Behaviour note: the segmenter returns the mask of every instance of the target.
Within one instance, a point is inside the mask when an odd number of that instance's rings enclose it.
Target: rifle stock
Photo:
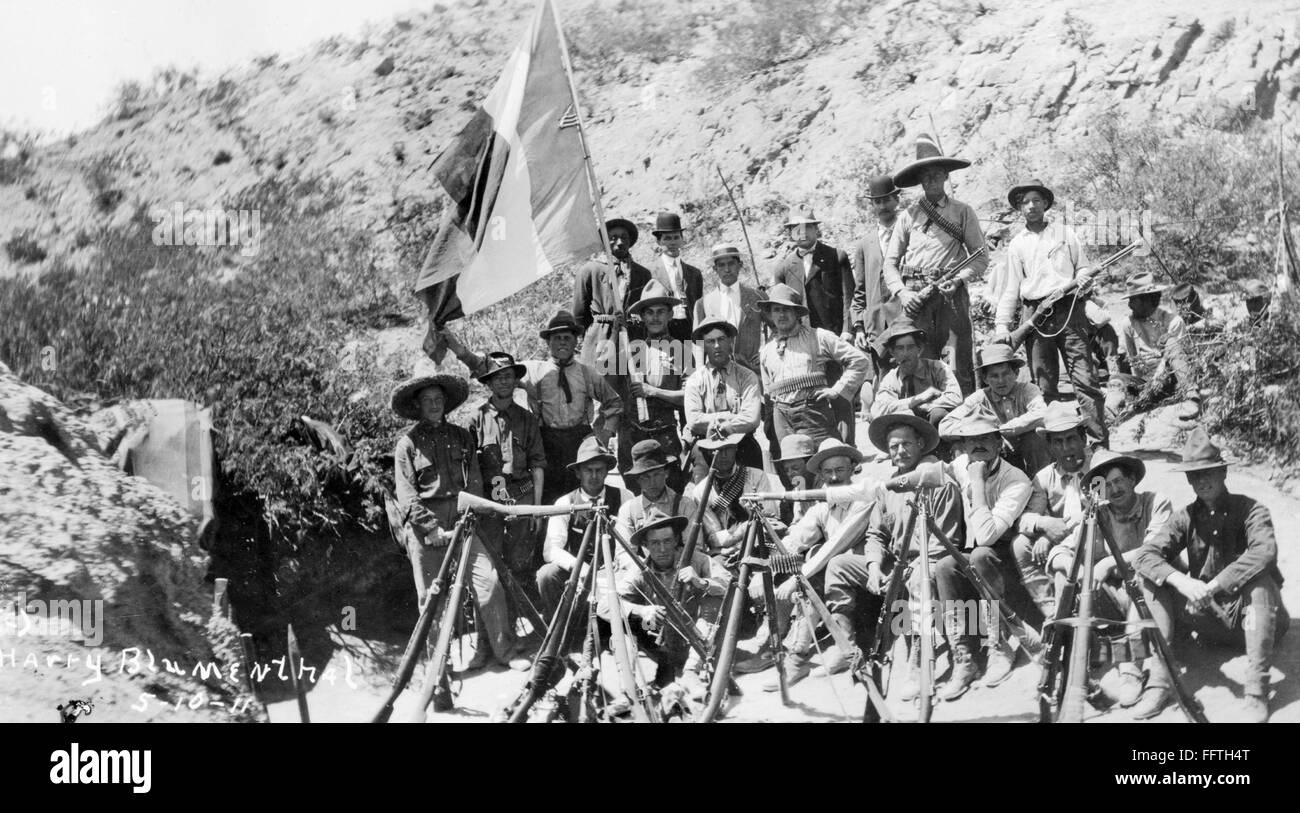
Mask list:
[[[479,513],[483,513],[514,517],[556,516],[565,515],[579,511],[592,511],[592,505],[564,506],[510,505],[499,503],[461,491],[458,496],[458,510],[462,512],[469,510]]]

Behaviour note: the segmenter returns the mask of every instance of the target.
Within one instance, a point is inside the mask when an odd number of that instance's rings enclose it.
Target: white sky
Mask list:
[[[366,22],[389,23],[396,14],[430,8],[436,0],[0,0],[0,126],[34,129],[59,135],[92,125],[103,116],[118,84],[134,78],[147,85],[155,67],[200,68],[200,82],[263,55],[278,53],[282,59],[297,54],[313,42],[338,34],[355,36]],[[441,0],[449,6],[456,0]]]

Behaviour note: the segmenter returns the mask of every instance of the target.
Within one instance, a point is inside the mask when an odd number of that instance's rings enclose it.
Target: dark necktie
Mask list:
[[[571,366],[573,362],[572,358],[562,362],[556,361],[558,379],[560,388],[564,394],[566,403],[571,404],[573,401],[573,395],[564,369]]]

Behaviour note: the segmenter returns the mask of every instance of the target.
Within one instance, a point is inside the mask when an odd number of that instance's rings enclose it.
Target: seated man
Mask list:
[[[550,517],[543,547],[544,564],[536,573],[537,589],[542,601],[544,616],[548,622],[553,618],[563,593],[565,584],[573,568],[580,565],[585,576],[590,564],[591,549],[587,560],[579,563],[576,558],[588,523],[594,520],[591,511],[582,511]],[[556,500],[556,506],[603,505],[616,515],[627,495],[619,489],[605,484],[606,477],[617,461],[599,442],[595,436],[589,436],[580,444],[575,461],[568,465],[577,472],[579,487]],[[585,611],[573,613],[575,629],[585,621]],[[586,592],[578,596],[580,605],[585,600]]]
[[[659,442],[651,439],[638,442],[630,452],[631,466],[624,474],[625,478],[635,478],[640,490],[639,494],[623,502],[618,510],[615,526],[624,539],[630,540],[633,534],[647,523],[648,517],[655,513],[668,517],[684,516],[688,518],[695,517],[698,505],[692,497],[678,493],[667,484],[670,468],[680,469],[677,460],[668,458]],[[617,556],[621,564],[632,565],[621,548],[617,548]],[[707,541],[700,543],[701,549],[707,549],[708,545]]]
[[[1010,448],[1004,448],[1003,456],[1016,467],[1026,472],[1035,472],[1051,462],[1043,441],[1033,430],[1041,425],[1046,403],[1042,392],[1036,384],[1018,381],[1018,371],[1025,364],[1008,345],[1000,343],[982,347],[977,371],[983,378],[984,384],[950,412],[938,427],[941,435],[947,426],[955,425],[971,413],[981,410],[991,410],[999,419],[1002,434]]]
[[[476,496],[482,496],[482,479],[474,451],[474,438],[468,430],[446,421],[444,417],[467,399],[469,390],[466,381],[448,374],[416,377],[397,386],[391,394],[391,408],[398,416],[418,422],[397,441],[394,457],[396,495],[407,531],[407,545],[420,602],[427,600],[427,591],[451,543],[457,518],[457,496],[463,489]],[[497,661],[514,669],[527,670],[531,663],[518,652],[514,631],[510,628],[506,598],[489,555],[476,534],[471,540],[471,580],[479,614],[480,641],[467,670],[481,668],[495,655]],[[435,700],[438,708],[450,707],[444,693]]]
[[[1248,662],[1245,682],[1246,720],[1265,723],[1269,716],[1269,676],[1275,644],[1289,628],[1289,617],[1279,594],[1282,577],[1277,565],[1278,551],[1269,510],[1250,497],[1231,493],[1226,486],[1227,464],[1205,430],[1198,426],[1187,439],[1178,470],[1184,471],[1197,499],[1175,513],[1167,524],[1147,538],[1136,557],[1135,567],[1143,579],[1143,593],[1161,632],[1170,639],[1176,625],[1188,625],[1206,638],[1244,647]],[[1134,715],[1142,720],[1156,715],[1169,701],[1169,678],[1161,661],[1149,659],[1150,677]],[[1189,565],[1184,573],[1177,558],[1185,550]]]
[[[1190,378],[1187,329],[1183,319],[1168,309],[1160,306],[1162,289],[1148,272],[1129,278],[1126,295],[1132,315],[1120,332],[1119,371],[1130,375],[1111,375],[1106,401],[1107,422],[1113,424],[1119,419],[1124,407],[1149,408],[1177,391],[1183,391],[1192,402],[1199,402],[1199,395]],[[1187,414],[1194,415],[1198,408],[1189,407]]]
[[[1046,618],[1050,619],[1057,609],[1051,581],[1045,569],[1052,547],[1068,539],[1082,520],[1085,502],[1089,500],[1088,483],[1079,479],[1089,466],[1091,452],[1087,447],[1086,420],[1071,403],[1056,401],[1047,407],[1043,420],[1043,426],[1036,430],[1044,437],[1053,462],[1033,475],[1030,502],[1014,525],[1018,533],[1012,543],[1016,565],[1027,592]]]
[[[970,416],[949,431],[959,455],[949,469],[962,491],[966,538],[971,568],[987,583],[997,601],[1006,595],[1006,578],[1016,579],[1012,546],[1016,521],[1027,505],[1032,491],[1029,477],[1000,457],[1002,439],[996,416],[982,411]],[[977,637],[957,613],[969,601],[983,599],[949,556],[937,562],[935,579],[944,611],[945,634],[953,644],[953,671],[940,697],[954,701],[967,691],[979,673],[975,660]],[[1014,666],[1015,655],[1006,641],[1006,632],[1000,616],[995,616],[994,644],[988,653],[984,685],[995,686],[1006,680]]]
[[[684,515],[667,516],[653,509],[644,523],[632,536],[630,543],[647,561],[651,568],[644,571],[631,562],[617,572],[617,588],[623,612],[641,649],[658,667],[654,682],[660,688],[674,681],[684,667],[694,665],[696,671],[702,663],[697,655],[688,657],[693,652],[681,634],[667,633],[657,642],[660,628],[667,623],[665,607],[655,601],[655,595],[646,584],[647,579],[654,579],[671,591],[674,583],[683,584],[682,605],[693,618],[699,618],[702,600],[720,598],[726,591],[727,575],[725,570],[718,576],[708,556],[697,548],[690,563],[678,569],[677,564],[683,544],[682,533],[690,521]],[[598,603],[598,614],[607,621],[611,620],[611,601],[603,594]],[[702,623],[697,629],[703,638],[708,633]]]
[[[789,529],[783,541],[786,551],[806,559],[801,569],[815,589],[822,590],[823,571],[831,556],[820,554],[835,539],[837,549],[862,551],[862,536],[849,540],[837,540],[836,536],[855,509],[865,511],[867,507],[856,505],[853,496],[841,500],[816,502]],[[784,643],[787,655],[784,663],[785,683],[790,686],[806,677],[811,670],[811,656],[815,647],[814,627],[820,623],[817,618],[806,618],[793,606],[793,596],[799,580],[786,577],[775,591],[777,609],[788,626],[779,626],[788,630]],[[824,487],[847,486],[863,456],[857,449],[828,437],[807,463],[807,470],[817,475]],[[761,580],[756,579],[750,584],[751,598],[757,601],[763,600]],[[765,691],[776,691],[781,684],[775,677],[763,686]],[[849,625],[844,631],[852,636],[853,628]],[[841,657],[838,671],[846,667]]]
[[[1125,561],[1132,566],[1145,539],[1162,527],[1172,515],[1172,506],[1167,497],[1151,492],[1135,490],[1145,474],[1145,465],[1139,459],[1102,449],[1093,454],[1090,468],[1081,480],[1088,490],[1099,478],[1102,482],[1106,501],[1097,511],[1098,529],[1114,541]],[[1100,537],[1094,546],[1094,582],[1098,585],[1096,613],[1097,617],[1138,619],[1137,611],[1121,581],[1114,558]],[[1115,699],[1121,707],[1129,707],[1138,702],[1143,688],[1143,673],[1139,665],[1130,660],[1115,664],[1120,679]],[[1077,548],[1078,536],[1071,534],[1048,554],[1047,569],[1059,582],[1068,577]],[[1137,630],[1129,629],[1130,639],[1141,638]]]
[[[865,550],[861,553],[847,552],[835,555],[827,565],[826,594],[828,606],[841,629],[854,629],[855,613],[865,613],[871,625],[877,620],[887,581],[886,573],[897,567],[907,568],[906,583],[912,605],[910,618],[921,618],[920,568],[913,565],[920,552],[916,547],[915,529],[907,561],[898,561],[911,512],[908,504],[918,496],[916,491],[894,491],[881,488],[877,492],[877,499],[866,534]],[[906,413],[881,416],[870,425],[869,436],[874,446],[888,453],[895,467],[891,477],[897,478],[909,476],[921,465],[937,466],[941,464],[933,454],[939,443],[939,434],[928,421]],[[923,493],[929,512],[939,527],[955,545],[961,545],[963,513],[960,490],[952,477],[944,476],[942,484]],[[919,692],[920,648],[914,634],[908,636],[910,651],[908,670],[900,697],[905,703],[914,700]],[[934,566],[948,554],[936,537],[927,534],[931,567],[931,596],[938,595],[933,582]],[[840,496],[840,488],[828,490],[828,496]],[[833,663],[827,666],[829,672],[840,665]]]
[[[956,377],[944,362],[923,357],[925,334],[906,317],[894,321],[884,335],[884,343],[897,365],[883,377],[871,408],[872,419],[897,412],[910,412],[926,420],[937,427],[945,416],[962,402],[962,394]]]
[[[816,487],[816,475],[807,470],[807,462],[817,451],[815,442],[807,435],[796,433],[783,437],[780,444],[781,456],[772,461],[790,489],[797,490],[811,489]],[[781,520],[788,524],[795,522],[813,503],[806,501],[781,501]]]

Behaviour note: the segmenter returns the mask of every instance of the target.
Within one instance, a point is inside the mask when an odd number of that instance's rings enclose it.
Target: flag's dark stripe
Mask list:
[[[497,197],[509,150],[507,141],[495,132],[493,119],[487,111],[480,107],[476,114],[457,136],[455,141],[438,157],[433,167],[433,173],[456,207],[458,227],[472,238],[476,247],[480,246]]]

